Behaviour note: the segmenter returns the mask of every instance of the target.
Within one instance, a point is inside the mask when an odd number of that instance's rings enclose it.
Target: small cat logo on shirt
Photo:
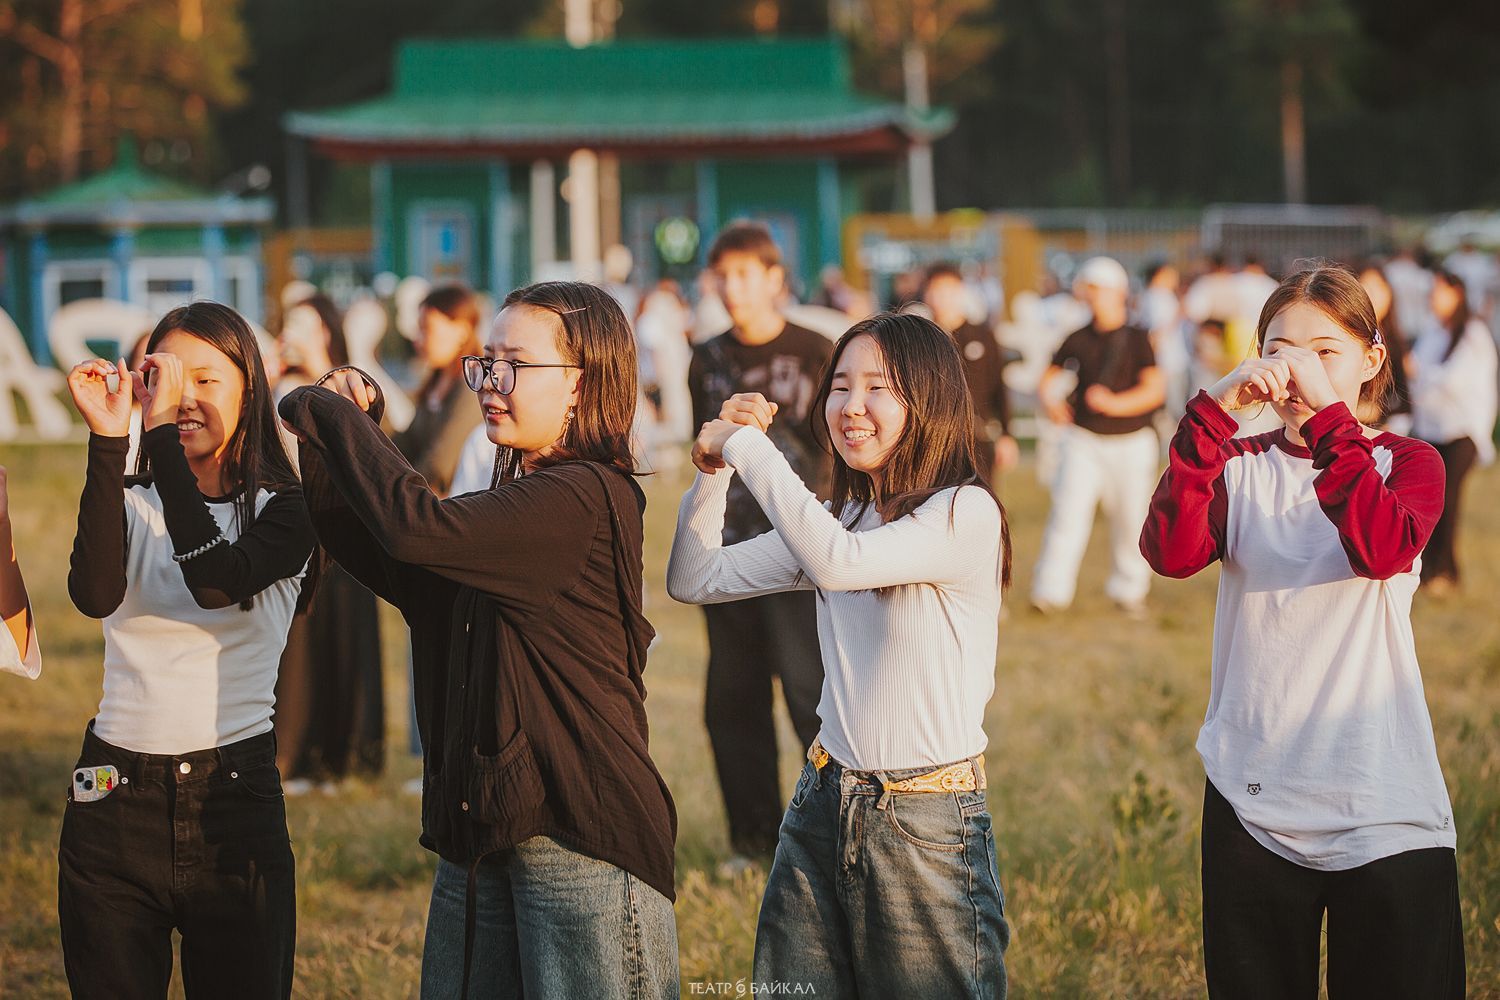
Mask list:
[[[1250,795],[1254,796],[1260,793],[1262,787],[1260,783],[1251,783],[1247,785],[1247,790]]]

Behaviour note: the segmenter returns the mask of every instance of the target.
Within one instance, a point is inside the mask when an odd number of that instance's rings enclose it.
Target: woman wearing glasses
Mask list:
[[[329,387],[297,389],[281,404],[281,416],[298,437],[307,501],[322,544],[351,573],[400,609],[413,631],[419,719],[425,751],[422,844],[440,855],[429,914],[422,977],[423,998],[553,996],[676,997],[678,989],[676,933],[672,908],[676,815],[668,790],[649,756],[642,673],[653,630],[641,613],[643,494],[634,481],[629,436],[636,396],[636,353],[626,317],[607,293],[579,282],[548,282],[517,290],[506,299],[479,357],[463,358],[464,378],[477,393],[489,439],[499,447],[493,489],[441,501],[379,431],[380,392],[353,370],[336,374]]]

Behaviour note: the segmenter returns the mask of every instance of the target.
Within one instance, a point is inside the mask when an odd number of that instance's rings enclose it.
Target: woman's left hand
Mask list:
[[[723,404],[719,418],[746,426],[754,426],[764,432],[768,430],[778,410],[778,404],[769,401],[761,393],[739,393],[732,396]]]
[[[692,460],[695,466],[704,473],[713,474],[727,465],[722,455],[724,446],[730,437],[747,425],[723,419],[715,419],[704,424],[694,444],[692,451]]]
[[[318,384],[333,391],[367,413],[374,404],[377,397],[376,391],[363,374],[355,368],[347,367],[333,372]]]
[[[1292,393],[1312,410],[1319,411],[1341,400],[1331,383],[1320,359],[1316,352],[1306,348],[1291,346],[1278,347],[1273,357],[1286,362],[1291,370]]]
[[[143,430],[151,430],[160,426],[176,423],[186,382],[185,370],[178,356],[167,353],[155,353],[145,357],[138,372],[130,372],[136,399],[142,403]],[[149,374],[154,371],[154,377]]]

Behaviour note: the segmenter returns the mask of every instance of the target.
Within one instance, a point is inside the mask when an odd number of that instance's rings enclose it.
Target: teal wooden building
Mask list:
[[[114,163],[107,171],[0,209],[0,304],[23,331],[34,359],[43,364],[50,361],[46,332],[49,318],[60,306],[85,298],[110,298],[139,305],[155,316],[194,298],[212,298],[233,305],[252,320],[260,321],[264,298],[261,242],[264,229],[274,218],[275,205],[269,198],[241,198],[200,189],[148,172],[138,164],[135,143],[127,138],[119,146]]]
[[[930,141],[952,126],[947,110],[915,112],[902,104],[854,91],[846,51],[833,39],[808,40],[616,41],[576,49],[561,42],[517,40],[413,40],[398,49],[392,92],[354,105],[289,114],[286,129],[314,155],[370,165],[374,268],[503,291],[528,281],[567,228],[557,221],[566,208],[554,180],[574,150],[590,150],[618,160],[618,218],[604,220],[605,242],[616,236],[634,251],[640,277],[650,279],[661,269],[660,226],[665,220],[688,220],[696,228],[698,261],[721,224],[743,216],[767,221],[785,250],[791,275],[810,287],[821,265],[840,261],[842,220],[858,211],[899,209],[899,168],[912,141]]]

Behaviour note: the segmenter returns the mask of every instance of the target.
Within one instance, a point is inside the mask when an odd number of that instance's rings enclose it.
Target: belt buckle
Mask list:
[[[888,792],[934,793],[969,792],[978,790],[977,772],[973,760],[967,760],[946,766],[935,771],[894,782],[883,782],[884,790]]]

